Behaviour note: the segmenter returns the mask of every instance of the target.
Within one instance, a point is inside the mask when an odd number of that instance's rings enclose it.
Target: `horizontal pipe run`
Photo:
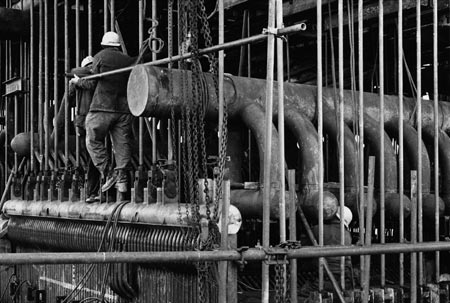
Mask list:
[[[210,53],[228,49],[236,47],[261,41],[267,39],[268,35],[266,34],[260,34],[254,36],[241,39],[221,44],[219,44],[199,50],[198,52],[198,56],[204,55]],[[162,65],[171,63],[187,59],[192,57],[194,55],[190,52],[187,53],[157,60],[156,60],[142,64],[144,66],[151,66]],[[285,28],[279,29],[276,34],[280,36],[283,35],[287,35],[295,33],[299,31],[303,31],[307,28],[303,22],[299,24],[293,25]],[[134,66],[129,66],[131,67],[127,67],[114,70],[85,77],[85,79],[96,79],[120,73],[128,72],[132,70]]]
[[[415,244],[406,244],[402,243],[390,244],[375,244],[371,246],[343,246],[305,247],[288,251],[280,248],[271,248],[267,254],[264,250],[257,248],[251,248],[241,253],[233,250],[219,251],[175,251],[153,252],[88,252],[76,253],[72,252],[56,253],[9,253],[1,254],[0,265],[37,264],[79,264],[102,263],[168,263],[177,261],[188,262],[211,261],[260,261],[267,260],[271,254],[275,254],[286,253],[287,259],[308,258],[365,255],[390,254],[416,252],[441,251],[450,250],[450,242],[422,242]]]

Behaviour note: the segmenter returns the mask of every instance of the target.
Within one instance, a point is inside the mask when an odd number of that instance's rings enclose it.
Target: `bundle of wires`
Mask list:
[[[99,246],[96,252],[107,251],[111,251],[114,247],[116,241],[117,227],[120,214],[123,208],[127,204],[131,201],[126,201],[120,203],[115,206],[103,230]],[[61,303],[68,303],[73,302],[76,297],[82,290],[91,276],[97,264],[90,264],[88,268],[83,276],[78,283],[74,288],[66,297]],[[109,302],[105,298],[106,290],[107,286],[106,284],[106,280],[109,273],[110,265],[111,264],[107,264],[104,274],[102,282],[101,291],[101,297],[89,297],[82,300],[80,302],[88,303],[89,302]],[[112,225],[112,232],[110,236],[111,239],[106,247],[104,247],[105,240],[107,239],[109,231]]]

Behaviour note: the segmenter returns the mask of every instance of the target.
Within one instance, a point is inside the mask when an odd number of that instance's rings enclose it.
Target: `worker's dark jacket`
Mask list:
[[[91,80],[79,79],[76,84],[70,85],[69,91],[70,101],[71,99],[70,106],[75,107],[75,99],[71,97],[75,96],[75,89],[78,89],[79,93],[78,95],[79,101],[79,105],[77,114],[75,120],[75,125],[84,128],[85,126],[85,122],[86,116],[89,111],[93,96],[95,88],[96,88],[97,80]],[[71,72],[79,77],[84,77],[92,74],[91,65],[86,67],[81,67],[73,69]]]
[[[95,90],[90,109],[91,113],[97,111],[119,113],[130,113],[127,101],[127,85],[129,72],[125,73],[121,73],[105,77],[99,79]],[[105,48],[96,54],[94,57],[93,73],[101,73],[129,66],[134,63],[134,59],[123,53],[116,48]]]
[[[324,245],[341,245],[340,234],[340,223],[338,219],[335,219],[330,222],[326,222],[323,226],[323,233],[324,231],[323,240]],[[326,259],[328,263],[330,270],[335,274],[340,274],[340,261],[341,257],[327,257]],[[351,236],[350,232],[346,229],[344,233],[344,245],[351,245]],[[312,227],[313,233],[318,242],[319,238],[318,225]],[[349,270],[348,266],[351,266],[351,261],[349,257],[346,257],[346,271]]]

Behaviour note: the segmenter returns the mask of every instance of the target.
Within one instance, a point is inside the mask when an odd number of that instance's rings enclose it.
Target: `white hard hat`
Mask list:
[[[93,63],[94,59],[92,56],[88,56],[84,58],[81,63],[81,67],[86,67],[88,65]]]
[[[344,215],[343,222],[344,220],[344,225],[348,228],[350,223],[351,223],[353,216],[351,210],[347,207],[345,205],[344,210]],[[336,213],[337,218],[340,219],[341,214],[340,212],[341,210],[339,206]]]
[[[120,46],[120,43],[118,34],[110,31],[111,32],[106,32],[103,36],[101,43],[102,46],[111,46],[116,47]]]

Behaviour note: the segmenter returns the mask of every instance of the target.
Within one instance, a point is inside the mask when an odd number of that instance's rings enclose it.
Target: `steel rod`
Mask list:
[[[43,103],[44,108],[43,115],[44,113],[43,122],[44,148],[44,170],[47,172],[49,168],[49,81],[50,77],[49,68],[49,47],[50,49],[49,40],[48,12],[48,1],[44,1],[44,78],[44,98]]]
[[[358,96],[359,104],[358,118],[359,124],[359,164],[359,181],[358,185],[359,197],[359,239],[363,245],[364,243],[364,237],[365,223],[364,217],[365,209],[364,174],[364,93],[364,83],[363,38],[363,0],[358,0],[358,72],[359,92]],[[361,273],[360,282],[362,286],[364,274],[364,256],[360,256],[360,269]]]
[[[230,203],[230,180],[224,180],[222,184],[223,190],[223,195],[221,211],[221,250],[225,251],[228,250],[228,219]],[[219,272],[219,298],[218,303],[227,303],[227,281],[228,261],[223,261],[218,264],[220,269]],[[222,5],[218,4],[223,8],[223,2]]]
[[[157,127],[156,123],[156,119],[154,117],[150,120],[152,120],[152,158],[153,164],[156,164],[157,160],[157,148],[156,131],[156,127]],[[152,0],[152,20],[156,20],[157,18],[157,4],[156,0]],[[154,51],[152,54],[152,62],[156,61],[157,59],[157,55]],[[152,31],[153,37],[156,37],[157,31],[155,26]],[[152,40],[152,48],[154,49],[158,48],[157,47],[155,39],[153,42]]]
[[[398,106],[399,110],[398,127],[399,131],[398,140],[399,147],[398,151],[399,171],[399,239],[400,244],[404,242],[404,178],[404,163],[403,122],[404,118],[403,117],[403,10],[398,10],[398,58]],[[399,285],[404,287],[404,254],[399,254]],[[399,0],[399,7],[403,7],[403,0]]]
[[[297,238],[296,228],[297,230],[296,221],[296,197],[295,170],[292,169],[288,171],[289,201],[289,239],[296,242]],[[297,276],[298,272],[297,265],[297,260],[294,259],[290,261],[290,269],[289,267],[290,273],[290,303],[298,303],[297,290]]]
[[[69,122],[70,118],[69,113],[69,104],[68,100],[69,90],[69,82],[67,78],[65,78],[65,96],[64,94],[65,101],[64,106],[65,106],[64,110],[65,114],[64,127],[64,146],[65,166],[66,171],[69,165],[69,143],[68,139],[69,135]],[[64,0],[64,45],[65,57],[64,61],[65,71],[68,72],[70,68],[69,47],[69,0]]]
[[[78,67],[80,66],[80,10],[80,0],[75,0],[75,62],[75,66]],[[76,142],[75,141],[76,151],[76,167],[80,167],[80,147],[79,128],[76,124],[75,129],[76,134],[75,138]],[[80,105],[79,98],[79,92],[77,89],[76,94],[75,111],[75,115],[78,115]]]
[[[343,32],[344,32],[343,25],[343,0],[338,0],[338,70],[339,92],[339,107],[338,111],[339,115],[339,134],[338,138],[339,146],[339,183],[340,181],[339,191],[340,219],[340,241],[341,245],[345,245],[345,230],[344,221],[345,193],[344,182],[345,178],[344,163],[344,60],[343,39],[344,41]],[[341,257],[340,264],[340,278],[341,288],[345,290],[345,257]]]
[[[374,184],[375,174],[375,157],[371,156],[369,157],[368,172],[368,192],[367,207],[366,222],[365,243],[365,247],[372,247],[372,229],[373,207]],[[365,258],[365,266],[364,271],[365,277],[363,287],[363,303],[367,303],[369,300],[370,276],[371,257],[368,254]]]
[[[143,25],[144,27],[143,20],[144,15],[143,8],[143,0],[139,0],[138,5],[138,21],[139,39],[138,44],[139,42],[139,49],[140,47],[141,49],[144,38],[144,30]],[[139,151],[139,165],[142,169],[143,162],[144,164],[143,148],[143,144],[144,122],[144,118],[140,116],[139,121],[138,145]],[[173,29],[169,29],[167,30],[171,30]]]
[[[434,108],[434,169],[435,213],[435,239],[438,243],[439,239],[440,228],[439,221],[439,159],[439,104],[438,100],[439,96],[438,87],[438,5],[437,0],[433,0],[433,79],[434,87],[433,85]],[[435,254],[435,277],[437,283],[439,281],[440,273],[440,253],[437,251]]]
[[[173,56],[173,0],[169,0],[168,3],[167,15],[168,19],[168,24],[171,24],[171,26],[168,26],[167,36],[168,48],[168,56],[169,58]],[[174,129],[172,126],[175,121],[171,121],[171,119],[168,119],[167,128],[167,144],[168,152],[167,157],[169,163],[172,163],[174,158],[174,146],[172,140],[176,134],[171,134]],[[173,66],[172,61],[168,65],[169,70],[172,70]],[[170,79],[168,80],[172,82],[174,80]],[[174,88],[171,86],[172,90]]]
[[[379,199],[380,211],[380,242],[385,244],[385,165],[384,142],[384,71],[384,13],[383,0],[379,0],[379,29],[378,34],[379,56],[379,96],[380,100],[379,121],[380,143],[380,157],[379,161],[380,169],[380,195]],[[380,279],[381,287],[384,288],[385,284],[385,255],[380,255]]]
[[[88,18],[88,55],[92,55],[92,34],[92,0],[88,0],[87,6]]]
[[[243,260],[251,262],[256,261],[261,261],[267,259],[267,254],[264,249],[256,248],[251,248],[242,252],[233,250],[221,251],[171,251],[149,252],[75,252],[53,253],[49,252],[39,253],[4,253],[0,259],[0,265],[37,264],[77,264],[100,263],[171,263],[176,261],[187,262],[212,261],[232,261]],[[384,244],[374,244],[371,246],[330,246],[322,247],[318,246],[304,247],[297,249],[288,250],[277,248],[271,248],[269,251],[273,253],[286,253],[287,260],[296,259],[325,257],[371,255],[424,252],[445,251],[450,251],[450,242],[445,241],[439,242],[432,241],[413,244],[400,243]]]
[[[411,237],[410,241],[413,245],[417,243],[417,214],[418,186],[417,171],[411,171],[411,212],[410,216],[411,226]],[[410,271],[410,303],[417,303],[417,256],[416,252],[411,252]]]
[[[39,44],[38,73],[39,77],[38,80],[38,130],[39,144],[40,172],[42,173],[44,168],[43,154],[44,150],[43,133],[43,111],[44,77],[44,65],[43,67],[44,59],[44,9],[43,0],[39,0]]]
[[[270,213],[271,173],[271,167],[272,151],[271,147],[272,143],[272,130],[273,92],[274,53],[275,36],[271,34],[267,38],[267,57],[266,80],[265,119],[264,163],[263,172],[263,225],[262,245],[264,249],[268,249],[270,245]],[[262,303],[269,303],[269,265],[263,262],[262,267]],[[268,24],[268,28],[275,28],[275,17],[276,13],[275,0],[270,0],[269,3]]]
[[[285,210],[286,201],[285,190],[286,186],[285,181],[285,133],[284,126],[285,128],[284,117],[284,54],[283,45],[284,41],[279,38],[276,41],[277,66],[278,106],[278,111],[277,115],[278,119],[279,152],[279,163],[282,164],[279,168],[280,188],[279,206],[280,212],[279,216],[280,226],[280,242],[286,242],[286,215]],[[282,0],[276,0],[276,24],[277,28],[283,28],[283,5]]]
[[[54,12],[54,53],[53,55],[54,59],[53,64],[54,62],[53,71],[53,84],[54,113],[54,117],[57,117],[59,106],[58,107],[59,101],[58,74],[58,31],[58,1],[54,1],[54,8],[53,6]],[[59,131],[55,124],[54,131],[54,156],[55,154],[54,161],[54,171],[56,172],[58,171],[59,163],[57,155],[58,147],[58,139]]]
[[[422,191],[422,102],[422,89],[421,68],[422,66],[421,59],[421,1],[417,0],[416,5],[416,67],[417,95],[416,93],[417,101],[417,110],[416,114],[417,128],[417,137],[418,141],[417,152],[418,157],[417,178],[417,211],[418,241],[423,242],[423,218]],[[418,280],[420,285],[423,285],[423,254],[419,252],[418,261]]]
[[[254,36],[225,43],[216,45],[199,50],[198,54],[201,56],[209,53],[232,48],[237,47],[244,44],[248,44],[258,42],[266,39],[271,35],[264,34],[260,34]],[[189,52],[174,56],[171,58],[165,58],[154,61],[144,63],[141,65],[146,66],[163,65],[171,62],[175,62],[186,59],[190,58],[194,55]],[[132,70],[135,66],[131,66],[122,68],[85,77],[83,78],[87,79],[95,79],[120,73],[128,72]],[[278,31],[278,35],[286,35],[293,34],[299,31],[302,31],[306,29],[306,25],[302,23],[283,28]]]
[[[110,19],[110,29],[113,31],[115,31],[115,0],[110,0],[110,10],[111,14]]]
[[[35,78],[34,73],[35,75],[34,66],[35,53],[34,32],[34,0],[31,0],[30,13],[30,133],[34,135],[34,110],[35,88]],[[35,170],[34,144],[34,140],[30,140],[30,166],[31,174],[34,174]]]
[[[108,0],[103,0],[103,24],[104,32],[105,34],[108,30]]]
[[[323,82],[322,49],[322,0],[317,0],[316,14],[317,18],[317,25],[316,23],[317,33],[316,35],[317,39],[317,99],[318,123],[319,160],[319,196],[318,219],[319,233],[318,246],[324,246],[323,239],[323,220],[324,222],[323,212],[324,204],[323,206],[324,190],[323,185],[324,178],[323,155]],[[318,273],[319,283],[319,289],[323,290],[324,277],[323,268],[324,258],[319,258],[319,269]]]

